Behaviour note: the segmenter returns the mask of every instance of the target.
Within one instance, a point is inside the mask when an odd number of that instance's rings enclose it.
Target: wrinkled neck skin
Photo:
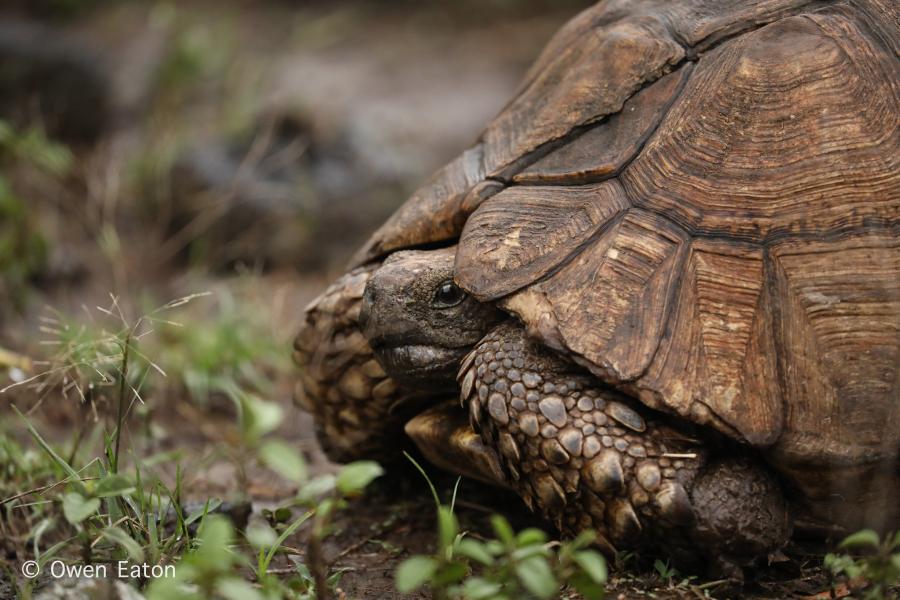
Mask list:
[[[505,318],[505,314],[491,304],[480,303],[457,288],[453,282],[455,247],[434,251],[405,251],[392,254],[373,275],[366,286],[359,322],[361,329],[385,371],[401,385],[425,391],[452,391],[456,389],[455,377],[461,360],[490,329]]]

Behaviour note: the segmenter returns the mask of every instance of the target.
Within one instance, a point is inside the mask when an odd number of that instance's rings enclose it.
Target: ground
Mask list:
[[[524,0],[433,2],[204,2],[50,1],[12,2],[0,12],[0,60],[14,57],[28,73],[35,55],[78,75],[54,90],[61,112],[35,120],[36,95],[0,108],[0,446],[0,598],[51,593],[47,577],[30,582],[18,575],[23,561],[45,555],[103,560],[136,551],[109,530],[128,531],[141,543],[140,554],[166,564],[179,561],[189,545],[180,534],[161,540],[141,511],[161,509],[169,492],[183,504],[215,498],[252,509],[250,524],[265,528],[278,507],[290,507],[294,519],[305,509],[297,488],[340,470],[319,449],[310,416],[295,408],[291,399],[296,373],[290,362],[290,342],[302,319],[302,308],[325,287],[360,243],[427,175],[469,145],[515,89],[519,78],[555,29],[587,2]],[[350,598],[395,598],[394,570],[406,557],[434,552],[437,536],[435,505],[425,479],[401,458],[336,514],[321,549],[331,573],[341,573],[334,593]],[[660,569],[647,557],[620,556],[611,573],[607,598],[737,598],[830,597],[820,549],[794,544],[738,589]],[[456,506],[461,529],[474,539],[492,538],[489,516],[501,512],[517,530],[535,525],[549,532],[514,496],[471,481],[461,481]],[[282,542],[268,572],[285,580],[307,563],[314,523],[307,522]],[[103,497],[101,486],[125,485],[109,475],[114,463],[130,485],[158,491],[155,501],[118,488]],[[456,479],[428,468],[442,501],[448,502]],[[16,99],[24,84],[0,75],[0,97]],[[247,581],[258,581],[251,564],[234,567]],[[306,474],[295,476],[294,452],[305,466]],[[221,584],[229,573],[213,571]]]

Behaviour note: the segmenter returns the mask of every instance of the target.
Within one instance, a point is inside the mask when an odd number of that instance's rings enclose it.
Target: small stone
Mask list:
[[[526,389],[524,385],[520,382],[515,382],[510,388],[510,393],[514,396],[520,398],[524,398],[526,395]]]
[[[497,392],[502,394],[506,394],[509,388],[508,384],[505,379],[500,379],[494,383],[492,387]]]
[[[668,467],[670,468],[664,468],[662,471],[664,477],[670,479],[675,477],[677,472],[674,468]]]
[[[577,407],[581,410],[586,412],[593,410],[593,402],[590,397],[583,396],[578,400]]]
[[[594,405],[595,409],[599,410],[603,410],[606,405],[605,401],[602,398],[598,397],[594,399]]]
[[[488,370],[491,371],[496,371],[500,366],[499,362],[495,361],[497,360],[492,360],[487,366]]]
[[[561,398],[557,396],[547,396],[539,402],[539,409],[546,418],[557,427],[562,427],[566,425],[567,417],[565,406]]]
[[[556,388],[554,384],[550,382],[546,382],[543,387],[542,390],[545,394],[551,394],[555,392]]]
[[[606,447],[612,447],[614,442],[613,438],[607,435],[603,435],[601,438],[602,445]]]
[[[535,388],[541,384],[542,378],[538,375],[532,372],[527,372],[522,375],[522,381],[526,387],[531,388]]]
[[[531,437],[537,436],[539,432],[539,425],[537,417],[532,413],[526,413],[519,418],[519,425],[521,430],[527,435]]]
[[[541,454],[549,463],[558,465],[565,464],[569,461],[570,457],[560,443],[554,439],[546,439],[541,444]]]
[[[526,404],[523,399],[518,397],[514,397],[510,402],[511,407],[518,411],[524,411],[526,408]]]
[[[478,398],[482,403],[486,401],[489,393],[489,387],[483,384],[478,386]]]
[[[526,400],[531,403],[537,403],[540,399],[540,395],[538,392],[531,390],[533,391],[528,391],[526,395]]]
[[[593,413],[593,421],[596,425],[601,426],[607,424],[608,420],[606,414],[598,410]]]
[[[583,427],[585,423],[581,418],[577,418],[573,420],[573,426],[579,428]]]
[[[492,418],[500,425],[506,425],[509,421],[509,417],[505,399],[502,395],[495,393],[490,396],[488,403],[488,411]]]
[[[513,366],[512,360],[508,358],[504,358],[502,362],[503,367],[506,369],[511,369]]]
[[[591,424],[587,424],[582,427],[582,432],[585,436],[592,435],[596,430],[595,426]]]
[[[628,447],[628,443],[626,439],[618,438],[620,439],[615,439],[614,443],[614,447],[621,452],[625,452]]]
[[[511,369],[507,371],[507,376],[510,381],[516,382],[521,381],[521,372],[516,369]]]

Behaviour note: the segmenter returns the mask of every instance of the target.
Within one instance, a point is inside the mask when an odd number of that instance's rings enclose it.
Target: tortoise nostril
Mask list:
[[[364,291],[363,298],[363,302],[370,305],[374,304],[377,298],[377,293],[373,286],[367,285]]]

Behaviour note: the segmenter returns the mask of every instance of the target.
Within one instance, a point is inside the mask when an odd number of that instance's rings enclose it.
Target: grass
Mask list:
[[[546,600],[559,597],[568,590],[574,590],[586,600],[604,599],[608,574],[606,562],[602,555],[591,547],[596,535],[592,530],[583,531],[573,540],[563,542],[551,541],[544,532],[534,528],[528,528],[516,533],[504,516],[494,514],[490,519],[495,538],[481,540],[460,530],[454,511],[458,481],[449,504],[442,503],[433,485],[422,467],[407,455],[426,480],[434,499],[437,516],[437,546],[434,554],[412,556],[401,563],[396,572],[397,591],[408,593],[427,586],[435,599],[501,600],[523,598]]]
[[[273,433],[284,417],[282,407],[258,395],[256,378],[245,363],[265,366],[270,346],[236,342],[261,333],[253,320],[240,319],[229,309],[219,308],[218,319],[180,324],[170,317],[208,299],[204,293],[176,299],[130,321],[117,298],[80,323],[57,312],[46,318],[42,327],[50,353],[46,361],[35,361],[41,372],[2,390],[8,394],[30,388],[39,398],[31,413],[47,398],[89,405],[84,425],[63,448],[44,437],[31,418],[13,406],[16,419],[29,438],[20,440],[11,429],[0,431],[0,537],[14,550],[17,564],[31,558],[44,568],[54,557],[81,564],[106,564],[121,560],[155,566],[175,565],[174,577],[143,581],[149,598],[202,598],[215,596],[249,598],[328,598],[337,581],[321,554],[321,543],[331,532],[332,516],[382,472],[379,466],[368,461],[347,465],[335,474],[310,479],[303,456],[290,444]],[[146,404],[171,386],[160,382],[174,376],[189,397],[192,387],[187,384],[201,375],[216,383],[203,389],[222,389],[236,403],[235,428],[239,434],[235,459],[273,471],[299,491],[276,511],[282,518],[270,523],[235,524],[216,511],[221,501],[211,497],[189,512],[183,501],[192,491],[185,488],[184,469],[179,465],[172,483],[159,468],[171,457],[151,454],[139,435],[126,435],[137,405]],[[268,572],[275,558],[284,552],[284,541],[304,524],[311,527],[306,563],[296,562],[294,576],[277,578]],[[17,578],[18,565],[0,559],[20,598],[32,597],[34,582]],[[203,355],[203,349],[218,349],[227,342],[239,349],[227,357]],[[148,349],[170,352],[165,361],[156,361]],[[154,335],[168,329],[178,330],[178,334]]]

